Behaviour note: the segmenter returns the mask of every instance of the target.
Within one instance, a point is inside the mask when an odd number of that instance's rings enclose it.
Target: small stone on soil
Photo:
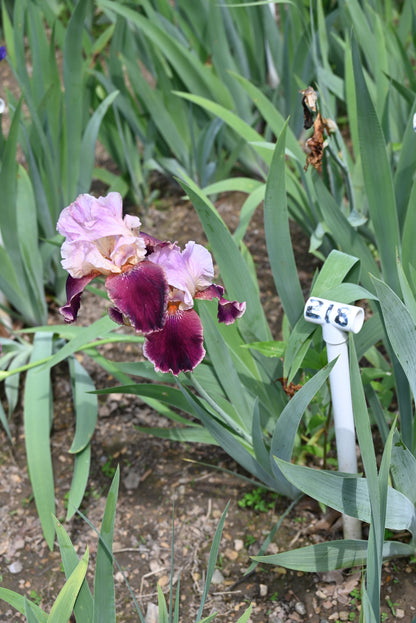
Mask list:
[[[9,571],[13,574],[17,574],[21,572],[23,568],[23,567],[22,563],[20,561],[16,561],[8,566]]]
[[[219,585],[223,583],[224,581],[224,577],[220,570],[219,569],[215,569],[212,576],[212,584]]]
[[[299,601],[300,602],[296,602],[295,607],[295,611],[302,616],[306,614],[306,608],[303,602]]]

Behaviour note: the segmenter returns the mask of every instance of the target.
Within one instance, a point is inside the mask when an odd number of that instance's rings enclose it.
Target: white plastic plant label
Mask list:
[[[364,320],[364,310],[360,307],[345,304],[332,301],[318,297],[310,297],[306,303],[304,310],[304,317],[306,321],[324,326],[329,324],[343,331],[348,332],[358,333],[362,327]]]

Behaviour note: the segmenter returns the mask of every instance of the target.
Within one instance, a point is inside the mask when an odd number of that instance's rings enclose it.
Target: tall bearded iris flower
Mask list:
[[[211,254],[202,246],[190,240],[183,251],[175,244],[158,246],[150,256],[148,260],[164,268],[169,286],[169,290],[166,320],[163,329],[147,336],[143,351],[146,357],[154,363],[156,370],[164,372],[170,371],[174,374],[184,370],[191,370],[202,361],[205,355],[202,324],[193,306],[195,298],[210,299],[219,298],[218,320],[227,324],[242,316],[245,310],[245,303],[230,302],[222,297],[223,291],[222,287],[212,284],[214,272]]]
[[[81,195],[68,207],[63,210],[57,224],[58,231],[66,237],[61,249],[63,266],[69,273],[66,287],[68,303],[60,309],[67,322],[75,321],[80,305],[81,294],[88,283],[99,275],[106,275],[106,288],[110,298],[114,304],[113,313],[123,315],[136,330],[145,334],[163,327],[165,319],[168,290],[168,286],[163,269],[147,260],[145,242],[138,231],[141,225],[140,218],[133,216],[122,217],[122,197],[117,193],[112,193],[98,199],[86,194]]]
[[[82,195],[72,204],[62,212],[57,229],[67,238],[62,246],[63,266],[69,273],[67,285],[68,303],[61,310],[67,321],[75,320],[80,304],[81,293],[87,284],[98,274],[106,275],[106,287],[110,298],[114,304],[109,310],[110,317],[119,324],[130,324],[138,331],[145,335],[144,354],[154,365],[157,371],[178,373],[193,370],[205,356],[202,325],[198,315],[193,308],[194,299],[218,299],[218,320],[228,325],[245,312],[245,303],[231,302],[223,297],[223,288],[212,283],[214,272],[211,255],[204,247],[192,241],[188,242],[183,251],[177,244],[159,240],[139,231],[140,220],[133,216],[122,217],[121,196],[111,192],[106,198],[95,199],[89,195]]]

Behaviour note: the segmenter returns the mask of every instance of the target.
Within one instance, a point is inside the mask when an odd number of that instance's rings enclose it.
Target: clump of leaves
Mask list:
[[[278,495],[277,493],[273,493],[262,487],[258,487],[250,492],[246,493],[241,500],[238,501],[238,505],[242,508],[251,508],[258,512],[266,512],[274,507],[275,501]]]

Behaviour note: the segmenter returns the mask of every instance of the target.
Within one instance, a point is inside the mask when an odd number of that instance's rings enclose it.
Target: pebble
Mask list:
[[[405,614],[404,610],[400,608],[396,608],[395,611],[395,615],[397,619],[401,619],[404,618]]]
[[[268,586],[264,584],[260,584],[259,587],[259,592],[261,597],[265,597],[268,593]]]
[[[346,611],[340,611],[339,613],[339,617],[340,621],[348,621],[349,619],[349,613]]]
[[[216,568],[213,573],[211,582],[213,583],[211,584],[217,585],[222,584],[224,581],[224,577],[220,570]]]
[[[135,489],[139,486],[140,482],[141,476],[135,469],[131,469],[127,475],[123,480],[123,483],[126,489],[130,490]]]
[[[147,608],[145,619],[145,623],[158,623],[159,621],[159,615],[158,606],[154,604],[150,603],[148,603]]]
[[[21,562],[19,561],[15,561],[17,562],[14,562],[8,566],[9,571],[13,574],[17,574],[21,572],[23,568],[23,566]]]
[[[240,551],[244,548],[244,543],[242,539],[235,539],[234,542],[234,548],[237,552]]]
[[[302,616],[306,614],[306,608],[303,602],[299,601],[300,602],[296,602],[295,607],[295,611]]]

